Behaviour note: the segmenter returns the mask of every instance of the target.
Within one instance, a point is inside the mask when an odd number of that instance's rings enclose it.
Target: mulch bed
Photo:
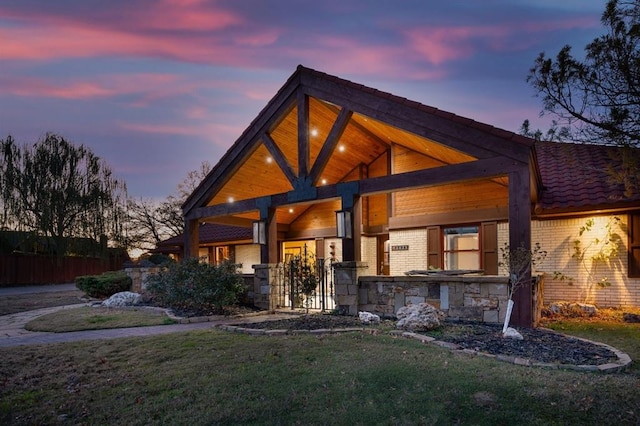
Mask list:
[[[576,365],[600,365],[617,361],[617,356],[608,348],[545,329],[517,328],[525,340],[506,339],[501,336],[502,327],[494,324],[447,321],[438,330],[423,333],[439,340],[456,344],[462,349],[469,349],[485,353],[529,359],[544,363]],[[394,321],[385,321],[379,326],[364,325],[357,317],[347,316],[314,314],[274,321],[244,324],[244,328],[265,329],[308,330],[359,327],[377,328],[381,327],[394,328]]]

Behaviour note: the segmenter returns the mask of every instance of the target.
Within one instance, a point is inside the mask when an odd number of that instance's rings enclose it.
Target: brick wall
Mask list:
[[[592,262],[588,260],[597,250],[594,243],[587,251],[585,264],[587,269],[595,271],[594,277],[596,281],[606,277],[613,284],[609,287],[599,288],[595,285],[587,286],[588,273],[582,265],[572,258],[574,240],[581,239],[584,248],[596,237],[602,240],[606,232],[604,226],[610,222],[612,215],[593,216],[594,224],[591,232],[586,232],[580,237],[580,228],[585,225],[588,217],[538,221],[532,221],[532,245],[539,241],[542,249],[548,252],[545,262],[536,268],[538,272],[545,272],[545,291],[544,298],[545,304],[556,301],[573,301],[594,303],[599,306],[623,307],[628,306],[640,306],[640,279],[628,278],[627,237],[626,230],[628,215],[618,215],[621,221],[619,226],[614,226],[612,230],[619,235],[621,244],[617,256],[611,261],[609,266],[599,265],[592,269]],[[508,240],[508,223],[501,223],[498,227],[499,248]],[[554,271],[562,272],[566,276],[573,278],[573,284],[569,285],[567,281],[554,280]]]
[[[427,232],[426,228],[417,228],[419,229],[396,230],[389,232],[390,247],[401,245],[408,246],[408,250],[398,251],[390,250],[390,275],[404,275],[405,272],[412,270],[424,270],[428,269],[427,260]]]

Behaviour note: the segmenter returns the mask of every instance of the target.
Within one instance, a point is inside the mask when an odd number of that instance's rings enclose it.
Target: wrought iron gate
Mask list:
[[[313,253],[307,252],[306,246],[300,255],[291,256],[289,260],[278,265],[277,285],[273,287],[274,292],[270,295],[275,298],[277,307],[282,308],[316,310],[325,311],[335,309],[334,288],[334,272],[333,263],[330,259],[316,258]]]

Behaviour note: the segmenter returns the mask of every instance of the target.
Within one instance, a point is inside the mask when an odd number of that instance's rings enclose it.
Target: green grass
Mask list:
[[[212,330],[150,337],[0,349],[4,367],[0,371],[0,424],[127,424],[131,425],[164,424],[256,424],[260,425],[317,424],[357,425],[470,424],[525,424],[532,425],[577,424],[634,424],[640,414],[637,392],[640,375],[636,372],[600,374],[521,367],[481,357],[472,357],[408,339],[361,333],[320,336],[249,336]]]
[[[175,323],[162,311],[140,308],[129,308],[123,309],[85,306],[71,309],[66,309],[36,318],[25,325],[25,329],[32,331],[53,332],[64,332],[116,328],[145,326],[170,324]]]

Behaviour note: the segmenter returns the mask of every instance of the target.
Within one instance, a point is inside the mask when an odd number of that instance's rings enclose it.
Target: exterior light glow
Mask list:
[[[266,221],[256,221],[252,223],[253,243],[262,245],[266,244]]]
[[[342,210],[340,211],[336,211],[336,234],[338,238],[348,239],[352,238],[352,227],[351,212],[347,210]]]

